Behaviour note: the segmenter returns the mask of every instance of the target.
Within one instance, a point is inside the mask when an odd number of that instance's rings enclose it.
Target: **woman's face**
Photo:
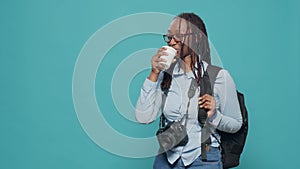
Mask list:
[[[176,49],[177,50],[177,54],[176,57],[180,57],[181,56],[180,51],[181,53],[181,46],[183,43],[184,42],[185,44],[183,50],[183,56],[187,54],[188,52],[188,46],[190,46],[191,45],[187,43],[189,38],[189,37],[185,35],[188,33],[190,33],[190,30],[187,31],[187,21],[183,20],[185,19],[175,18],[171,23],[168,29],[168,35],[173,37],[168,43],[168,45]],[[180,23],[180,27],[179,25]]]

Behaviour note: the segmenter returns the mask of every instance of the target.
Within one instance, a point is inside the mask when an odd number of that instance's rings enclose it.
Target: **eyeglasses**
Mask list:
[[[167,34],[163,35],[163,38],[166,43],[169,43],[173,38],[175,41],[176,42],[181,42],[185,36],[196,34],[198,33],[187,33],[185,34],[179,34],[171,35]]]

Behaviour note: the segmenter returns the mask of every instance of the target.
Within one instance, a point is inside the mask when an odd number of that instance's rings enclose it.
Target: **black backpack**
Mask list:
[[[222,156],[223,168],[225,169],[235,167],[239,165],[240,157],[241,154],[243,150],[248,132],[248,113],[245,104],[244,99],[244,95],[238,91],[237,90],[237,95],[242,115],[243,122],[241,127],[239,131],[235,133],[228,133],[217,130],[221,137],[221,143],[219,143],[221,146],[222,152]],[[221,69],[221,68],[216,66],[210,65],[208,65],[207,70],[206,70],[209,76],[210,82],[212,87],[211,88],[213,89],[217,74],[218,74]]]

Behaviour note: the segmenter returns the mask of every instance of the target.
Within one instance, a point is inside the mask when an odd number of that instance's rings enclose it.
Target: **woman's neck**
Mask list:
[[[191,66],[192,60],[191,59],[191,55],[189,55],[185,57],[183,61],[185,62],[181,62],[182,64],[180,66],[183,70],[186,74],[187,73],[191,71],[191,67],[194,67],[194,65]]]

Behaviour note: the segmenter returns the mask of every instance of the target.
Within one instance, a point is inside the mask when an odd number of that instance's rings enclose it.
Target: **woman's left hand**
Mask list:
[[[201,97],[199,97],[198,102],[199,106],[201,107],[199,108],[204,108],[208,110],[207,113],[207,117],[210,118],[214,115],[216,106],[216,102],[213,96],[209,95],[210,94],[206,94]]]

